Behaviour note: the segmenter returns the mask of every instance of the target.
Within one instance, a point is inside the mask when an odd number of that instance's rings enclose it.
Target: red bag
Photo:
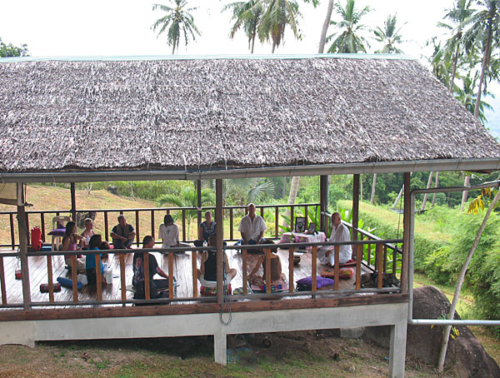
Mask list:
[[[41,231],[39,227],[33,227],[31,230],[31,234],[32,248],[36,251],[40,251],[42,247],[41,235]]]

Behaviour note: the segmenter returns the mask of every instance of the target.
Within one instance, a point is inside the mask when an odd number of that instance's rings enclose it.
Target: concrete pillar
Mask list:
[[[405,364],[406,344],[407,324],[405,319],[403,319],[393,326],[391,326],[390,341],[389,368],[389,377],[394,378],[404,378],[405,374]]]
[[[215,362],[223,365],[227,365],[227,334],[221,329],[214,334],[214,356]]]

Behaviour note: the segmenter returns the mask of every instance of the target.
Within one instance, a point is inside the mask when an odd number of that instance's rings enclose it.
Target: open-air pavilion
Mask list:
[[[405,201],[403,240],[362,240],[358,224],[359,174],[400,173],[404,175],[404,199],[410,198],[410,171],[488,171],[500,169],[500,147],[481,124],[458,103],[432,74],[415,60],[400,56],[321,55],[317,56],[225,57],[171,59],[159,57],[88,59],[1,59],[0,66],[0,183],[17,183],[17,214],[19,218],[19,244],[22,267],[22,302],[14,304],[8,302],[3,260],[17,255],[6,251],[1,257],[2,301],[0,308],[0,342],[33,345],[34,341],[46,340],[214,335],[216,362],[226,363],[226,336],[230,334],[391,325],[390,377],[403,377],[408,307],[408,265],[411,219],[409,201]],[[80,302],[75,284],[66,302],[56,303],[53,291],[44,303],[32,300],[38,288],[30,286],[30,259],[43,259],[49,282],[58,252],[28,252],[26,213],[23,196],[23,184],[42,182],[79,182],[131,180],[216,180],[216,205],[218,269],[222,273],[223,222],[222,211],[222,181],[227,178],[320,175],[321,230],[328,231],[328,175],[353,174],[353,245],[358,257],[355,275],[360,276],[362,243],[379,244],[376,271],[386,270],[381,258],[389,246],[402,245],[394,254],[401,264],[401,285],[387,291],[380,280],[376,289],[366,290],[357,284],[350,290],[337,286],[330,290],[296,294],[291,290],[263,301],[263,295],[223,296],[221,280],[217,298],[210,300],[197,296],[195,277],[190,297],[172,299],[172,304],[136,307],[125,292],[124,254],[117,253],[120,269],[116,300],[104,301],[98,285],[95,299]],[[317,275],[314,245],[310,257],[313,281]],[[242,282],[246,282],[246,252],[242,252]],[[154,333],[140,325],[150,321],[157,325]]]

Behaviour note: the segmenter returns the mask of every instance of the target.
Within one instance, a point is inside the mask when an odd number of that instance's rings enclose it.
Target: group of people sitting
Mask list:
[[[102,240],[102,235],[93,233],[93,219],[87,218],[84,223],[86,229],[79,235],[74,222],[68,222],[62,244],[62,250],[66,251],[87,250],[107,250],[111,247],[107,242]],[[236,244],[244,245],[275,244],[272,240],[263,238],[264,233],[267,228],[264,219],[256,213],[256,207],[252,203],[247,206],[247,214],[241,220],[239,227],[241,238]],[[216,251],[207,249],[202,253],[200,269],[197,270],[197,277],[202,285],[206,287],[217,287]],[[118,223],[112,230],[111,235],[114,249],[127,249],[131,248],[136,235],[133,226],[128,224],[124,215],[119,215]],[[166,249],[182,246],[179,237],[179,229],[171,215],[167,214],[164,218],[164,223],[160,225],[159,236],[162,240],[162,248]],[[193,243],[198,247],[216,245],[216,222],[212,219],[212,211],[205,211],[205,220],[199,224],[198,240]],[[136,291],[136,297],[144,299],[144,252],[140,250],[133,255],[133,285]],[[154,280],[153,275],[158,274],[164,278],[168,279],[168,275],[160,268],[154,255],[149,254],[149,273],[151,298],[156,298],[160,290],[168,287],[168,280]],[[250,284],[260,285],[265,284],[267,264],[267,258],[262,249],[248,249],[250,253],[262,253],[249,275]],[[95,283],[97,271],[95,254],[89,254],[86,258],[81,255],[77,255],[76,268],[79,273],[86,273],[89,283]],[[332,229],[329,242],[350,242],[350,233],[346,226],[342,224],[340,214],[336,211],[332,216]],[[279,284],[285,282],[286,278],[282,272],[281,261],[277,253],[277,247],[273,247],[270,262],[272,284]],[[318,249],[318,258],[322,264],[334,266],[335,262],[334,246],[325,246]],[[238,272],[229,266],[227,255],[224,252],[225,272],[224,283],[228,285]],[[351,259],[352,253],[350,245],[340,245],[339,263],[344,263]],[[143,249],[151,249],[155,247],[155,240],[151,235],[143,238]],[[104,274],[109,267],[101,261],[100,271],[102,283],[106,283]],[[65,255],[66,264],[72,267],[71,255]],[[264,275],[256,275],[262,266]]]

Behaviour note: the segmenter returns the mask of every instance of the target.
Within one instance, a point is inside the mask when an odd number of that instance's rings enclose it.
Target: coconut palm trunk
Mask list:
[[[481,95],[484,79],[486,68],[490,63],[491,51],[492,38],[493,30],[493,19],[495,18],[497,9],[496,8],[495,2],[491,2],[491,7],[489,11],[490,16],[487,21],[487,38],[483,58],[480,78],[478,88],[474,113],[474,117],[478,119],[480,105],[481,101]]]
[[[439,177],[439,171],[436,171],[435,182],[435,186],[433,187],[437,188],[438,187]],[[433,208],[435,204],[436,200],[436,193],[433,194],[433,199],[431,204],[431,208]]]
[[[288,205],[292,205],[295,204],[298,192],[300,180],[300,176],[293,176],[291,182],[289,195],[287,203]],[[287,217],[290,219],[290,223],[294,223],[291,220],[291,213],[290,208],[287,208],[285,213],[285,217]],[[283,227],[289,226],[286,220],[283,220],[283,224],[282,222]],[[293,229],[293,224],[289,224],[290,228]]]
[[[463,193],[462,197],[461,206],[460,210],[463,211],[463,209],[468,197],[468,192],[466,189]],[[470,175],[466,175],[464,181],[464,186],[466,187],[470,186]]]
[[[319,48],[318,52],[320,53],[324,53],[324,49],[326,42],[326,36],[329,25],[330,25],[331,17],[333,10],[334,0],[329,0],[329,2],[326,15],[321,34],[320,39]]]
[[[453,300],[449,310],[448,319],[453,320],[461,289],[469,265],[472,258],[481,238],[481,236],[486,226],[487,221],[496,204],[500,198],[500,188],[497,192],[486,213],[482,223],[476,234],[475,240],[465,261],[457,281],[457,285],[455,289]],[[449,325],[445,327],[441,349],[438,364],[438,371],[443,373],[445,360],[450,334],[451,326]]]
[[[421,211],[424,211],[425,209],[426,203],[428,198],[428,194],[426,193],[425,193],[421,209]],[[433,172],[430,172],[430,174],[428,180],[426,189],[429,189],[431,185],[433,176]]]
[[[372,185],[372,189],[370,203],[371,204],[373,205],[375,196],[375,192],[377,179],[377,175],[378,174],[374,173]]]

